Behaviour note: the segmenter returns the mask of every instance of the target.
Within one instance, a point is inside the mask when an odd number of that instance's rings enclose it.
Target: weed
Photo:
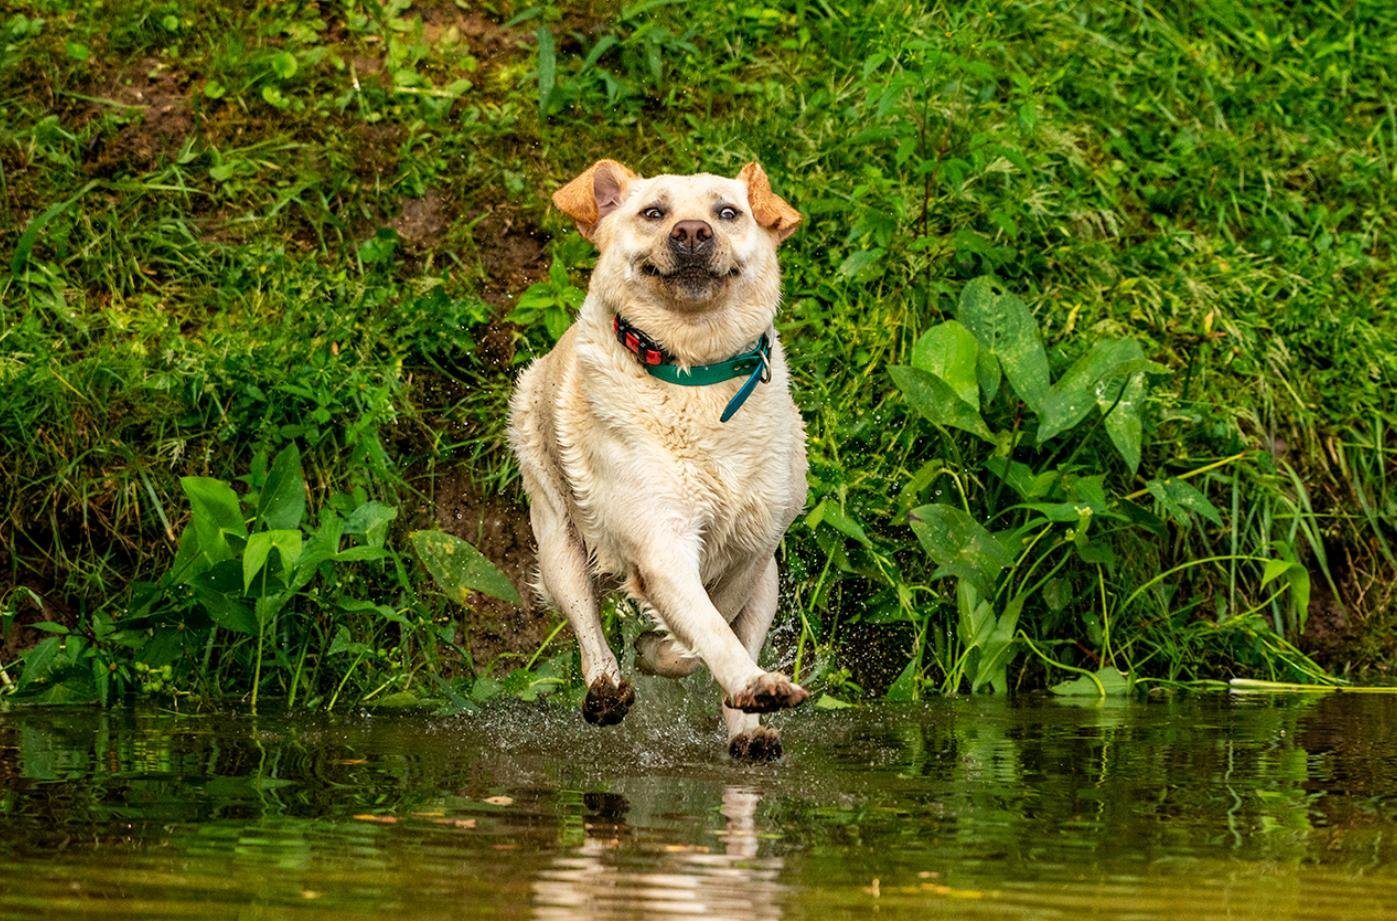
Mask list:
[[[1159,684],[1237,674],[1284,678],[1314,673],[1301,649],[1334,670],[1386,669],[1392,657],[1395,528],[1392,274],[1393,10],[1367,1],[1341,11],[1232,3],[911,6],[881,1],[843,10],[820,4],[504,4],[471,11],[443,2],[222,6],[29,0],[0,21],[0,507],[0,672],[12,688],[30,674],[71,675],[87,696],[157,685],[186,695],[288,694],[304,649],[296,700],[384,698],[405,684],[458,703],[502,685],[425,628],[386,666],[401,625],[296,590],[268,625],[309,624],[284,664],[252,635],[219,627],[208,675],[144,661],[124,623],[171,570],[186,523],[187,476],[261,489],[256,458],[300,450],[309,508],[347,519],[365,501],[400,510],[385,553],[431,522],[432,483],[462,470],[492,495],[518,495],[502,427],[513,369],[552,344],[585,286],[588,248],[548,207],[549,192],[596,157],[616,157],[644,172],[735,171],[755,157],[808,220],[782,250],[787,300],[779,321],[809,433],[812,505],[782,552],[799,669],[843,695],[995,686],[1034,687],[1060,666],[1092,672],[1118,665]],[[1102,381],[1097,366],[1147,361],[1122,389],[1048,411],[1023,397],[996,338],[961,315],[966,286],[989,274],[1021,298],[1042,349],[1038,382]],[[373,603],[451,621],[462,649],[478,611],[448,612],[420,567],[388,563],[340,562],[308,584]],[[956,508],[997,540],[1043,518],[995,577],[941,579],[906,515],[930,507],[923,531]],[[571,666],[535,657],[515,684],[552,689]],[[1087,525],[1027,506],[1065,504],[1093,509]],[[952,423],[975,421],[943,389],[977,411],[989,437]],[[1008,604],[1030,588],[1011,632]]]

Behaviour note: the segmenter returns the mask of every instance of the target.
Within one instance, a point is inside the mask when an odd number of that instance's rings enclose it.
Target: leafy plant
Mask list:
[[[1150,380],[1166,373],[1131,339],[1099,339],[1054,380],[1036,322],[1022,301],[987,276],[965,285],[955,319],[934,326],[916,341],[910,366],[893,366],[890,372],[910,404],[943,435],[939,443],[955,454],[955,466],[935,469],[955,487],[946,499],[913,509],[907,518],[922,547],[938,567],[929,578],[955,578],[955,627],[933,633],[932,649],[943,676],[942,691],[951,693],[966,684],[973,693],[987,686],[1003,694],[1009,687],[1008,672],[1023,644],[1051,665],[1060,665],[1039,646],[1077,606],[1093,660],[1104,668],[1131,660],[1130,650],[1112,637],[1112,627],[1136,612],[1131,607],[1163,579],[1194,567],[1238,560],[1260,568],[1260,589],[1283,577],[1295,605],[1303,612],[1309,600],[1309,573],[1295,561],[1242,554],[1190,561],[1138,585],[1116,549],[1131,539],[1156,540],[1168,536],[1162,514],[1183,528],[1199,521],[1222,527],[1221,512],[1187,479],[1208,470],[1148,481],[1143,489],[1127,494],[1097,447],[1097,432],[1104,432],[1127,475],[1134,475],[1141,463]],[[1039,644],[1028,638],[1023,619],[1026,607],[1037,610]],[[1145,496],[1153,498],[1153,510],[1137,504]],[[957,431],[975,436],[968,443]]]
[[[253,488],[241,498],[228,482],[208,477],[183,477],[180,482],[190,504],[190,520],[180,534],[172,566],[157,582],[136,585],[130,607],[120,619],[94,616],[89,639],[56,624],[44,627],[55,635],[24,653],[15,698],[44,704],[118,698],[139,683],[146,692],[189,693],[188,685],[209,681],[219,693],[246,693],[255,712],[271,683],[284,695],[285,705],[334,706],[357,668],[380,671],[382,682],[368,697],[391,687],[398,701],[420,699],[410,693],[414,669],[407,648],[432,660],[439,646],[454,647],[455,629],[432,621],[431,612],[415,600],[410,574],[387,539],[398,510],[381,502],[342,495],[332,497],[313,522],[307,516],[307,488],[299,450],[293,442],[248,477]],[[418,532],[412,536],[429,569],[451,589],[458,604],[468,589],[519,602],[511,583],[468,543],[442,532]],[[385,591],[398,595],[398,606],[365,599],[359,591],[382,595]]]

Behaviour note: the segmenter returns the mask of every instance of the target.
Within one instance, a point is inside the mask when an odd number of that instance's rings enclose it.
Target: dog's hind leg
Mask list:
[[[732,625],[735,634],[751,655],[754,661],[758,659],[778,607],[778,575],[776,562],[773,556],[760,571],[755,584]],[[763,761],[780,759],[782,752],[779,734],[774,728],[761,726],[758,714],[724,706],[723,715],[727,730],[730,754],[737,760]]]
[[[683,678],[697,670],[702,664],[701,660],[673,637],[660,630],[648,630],[637,637],[634,643],[637,665],[640,671],[646,674],[675,679]]]
[[[634,701],[634,691],[630,683],[622,678],[618,662],[606,639],[599,616],[595,587],[589,570],[586,551],[569,522],[537,494],[531,506],[531,519],[538,546],[538,560],[542,585],[550,600],[564,613],[576,636],[579,646],[583,676],[588,688],[583,707],[584,719],[598,725],[611,725],[621,721]]]

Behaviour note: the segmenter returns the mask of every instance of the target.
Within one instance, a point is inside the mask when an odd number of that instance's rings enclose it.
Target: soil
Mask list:
[[[451,224],[451,216],[447,201],[439,192],[431,191],[421,197],[404,200],[400,215],[388,224],[405,243],[412,247],[431,248],[438,244]]]
[[[543,643],[557,621],[555,616],[539,604],[530,586],[536,559],[526,507],[508,499],[485,495],[473,485],[468,470],[460,468],[440,474],[435,481],[434,510],[437,527],[469,541],[509,577],[524,600],[523,608],[475,593],[463,609],[463,633],[476,668],[482,672],[504,673],[522,662],[510,653],[527,657]]]
[[[478,226],[474,238],[484,242],[478,255],[485,274],[481,298],[496,308],[496,317],[481,333],[477,341],[478,357],[487,366],[504,373],[511,373],[519,328],[504,320],[517,297],[531,285],[548,276],[549,259],[546,247],[549,236],[501,207],[492,211]]]
[[[512,306],[513,300],[530,285],[547,276],[549,263],[546,247],[549,236],[505,208],[494,208],[479,224],[474,236],[481,244],[479,256],[486,274],[482,296],[487,302],[502,308]]]
[[[196,124],[188,88],[184,84],[184,78],[153,58],[147,58],[130,68],[113,76],[95,88],[94,95],[112,100],[130,108],[123,110],[136,113],[137,117],[125,125],[113,136],[97,138],[84,166],[90,175],[103,176],[148,172],[177,153]]]
[[[451,3],[431,3],[421,10],[424,39],[433,44],[461,42],[465,44],[473,55],[483,62],[510,51],[528,38],[529,30],[507,28],[477,13],[464,11]]]
[[[1381,565],[1379,551],[1375,546],[1362,548],[1331,542],[1326,545],[1326,554],[1341,596],[1336,597],[1327,580],[1311,565],[1313,576],[1308,618],[1298,646],[1321,665],[1337,674],[1349,673],[1368,674],[1381,679],[1391,676],[1392,663],[1397,662],[1397,586],[1387,573],[1367,571]]]

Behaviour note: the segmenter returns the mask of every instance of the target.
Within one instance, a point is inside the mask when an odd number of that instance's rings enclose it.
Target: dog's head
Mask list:
[[[775,249],[800,223],[801,215],[774,193],[760,165],[752,161],[733,179],[706,174],[642,178],[617,161],[602,159],[554,194],[553,201],[598,248],[601,254],[591,280],[594,289],[600,286],[603,294],[641,291],[668,308],[687,312],[712,310],[741,300],[775,303],[780,291]]]

